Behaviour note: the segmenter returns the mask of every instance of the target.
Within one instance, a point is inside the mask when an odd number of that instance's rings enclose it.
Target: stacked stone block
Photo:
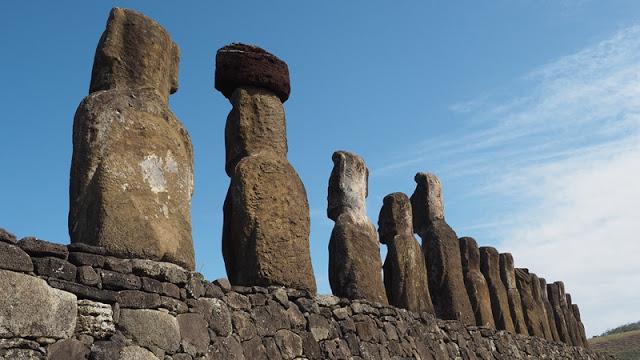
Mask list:
[[[387,305],[360,300],[354,301],[333,296],[315,296],[304,290],[280,287],[232,286],[224,279],[208,282],[199,274],[170,263],[117,257],[104,248],[78,244],[63,246],[33,239],[23,242],[28,253],[20,247],[3,239],[0,232],[0,244],[14,246],[14,250],[0,253],[0,359],[73,360],[78,359],[169,360],[244,359],[447,359],[451,358],[506,359],[528,358],[613,359],[587,349],[475,326],[465,326],[462,322],[441,320],[428,313],[417,313]],[[33,263],[35,259],[56,258],[65,269],[75,269],[75,277],[71,279],[70,273],[53,271],[58,267],[18,271],[8,260],[8,256],[19,256]]]

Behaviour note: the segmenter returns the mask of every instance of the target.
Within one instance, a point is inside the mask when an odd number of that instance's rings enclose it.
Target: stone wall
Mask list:
[[[418,314],[386,305],[342,299],[332,296],[313,296],[306,291],[276,287],[231,287],[227,280],[205,281],[201,275],[172,264],[147,260],[118,258],[102,248],[78,244],[66,246],[29,238],[18,241],[8,233],[0,230],[0,359],[150,359],[173,360],[209,359],[612,359],[587,349],[477,326],[466,326],[455,320],[440,320],[427,313]]]

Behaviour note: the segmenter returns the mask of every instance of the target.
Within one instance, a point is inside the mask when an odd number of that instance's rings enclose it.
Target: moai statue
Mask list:
[[[415,177],[417,186],[411,197],[414,231],[422,238],[422,247],[427,267],[429,283],[429,288],[437,317],[447,320],[460,320],[468,325],[475,325],[476,321],[464,282],[460,252],[457,235],[444,219],[444,213],[441,183],[435,175],[428,173],[418,173]]]
[[[524,317],[520,295],[517,287],[515,273],[513,257],[511,253],[502,253],[499,255],[500,269],[500,275],[507,292],[507,294],[511,316],[516,333],[526,335],[528,335],[528,331]]]
[[[369,219],[366,212],[365,200],[368,195],[368,170],[363,159],[359,156],[345,151],[336,151],[332,157],[334,165],[330,178],[328,189],[328,203],[327,214],[335,223],[329,243],[329,279],[331,288],[334,295],[350,299],[364,299],[375,303],[388,304],[381,274],[382,266],[377,234],[374,226]]]
[[[547,290],[549,298],[553,311],[555,321],[559,336],[560,341],[571,345],[572,343],[565,317],[562,305],[564,298],[564,294],[561,290],[559,284],[562,282],[556,282],[551,284],[547,284]]]
[[[573,307],[572,299],[570,294],[566,292],[565,297],[566,295],[567,313],[566,311],[567,316],[566,317],[570,318],[571,326],[571,330],[573,333],[574,341],[575,341],[574,345],[579,346],[586,347],[583,341],[583,337],[582,333],[584,329],[581,325],[582,325],[576,317]]]
[[[409,198],[406,194],[398,192],[387,195],[384,199],[378,222],[378,231],[381,244],[387,245],[387,255],[383,266],[384,274],[384,283],[388,300],[391,305],[419,313],[424,312],[435,313],[429,292],[427,272],[424,257],[420,246],[414,237],[411,204]]]
[[[541,313],[534,295],[532,282],[532,278],[527,269],[516,268],[515,271],[516,284],[518,289],[522,304],[522,310],[529,334],[535,336],[542,338],[546,338],[543,323],[543,314]],[[544,320],[547,320],[545,315]]]
[[[574,316],[576,319],[578,323],[580,335],[583,347],[588,348],[589,346],[584,325],[581,320],[581,317],[579,308],[577,304],[573,304],[571,305]]]
[[[539,278],[539,287],[541,291],[541,299],[543,303],[547,317],[552,337],[552,340],[558,342],[562,341],[559,334],[558,326],[555,319],[555,312],[550,300],[550,295],[548,291],[548,286],[544,278]]]
[[[474,314],[475,313],[476,325],[481,326],[485,326],[495,328],[495,323],[491,308],[491,300],[487,283],[480,269],[480,255],[478,246],[476,241],[470,237],[463,237],[459,239],[464,281]]]
[[[507,292],[500,275],[499,254],[495,248],[491,247],[480,247],[480,267],[488,285],[495,325],[498,330],[505,330],[515,334],[514,325],[511,316]]]
[[[557,282],[559,287],[560,293],[560,300],[561,306],[567,327],[569,334],[570,340],[570,344],[576,346],[580,346],[579,331],[578,333],[577,322],[573,316],[573,312],[571,308],[570,296],[565,291],[564,282]]]
[[[95,54],[89,94],[80,104],[75,115],[73,129],[73,152],[70,177],[69,231],[72,243],[81,243],[103,247],[112,254],[172,262],[191,270],[196,266],[191,231],[191,200],[193,192],[193,152],[189,134],[168,106],[168,96],[178,90],[179,49],[165,30],[156,22],[137,12],[115,7],[111,12]]]
[[[529,273],[530,280],[531,284],[532,294],[534,299],[536,303],[537,310],[540,315],[540,319],[543,329],[544,334],[544,338],[550,341],[558,341],[553,335],[553,330],[555,327],[552,329],[549,322],[549,317],[547,313],[547,306],[548,302],[546,292],[546,282],[543,291],[540,280],[535,273]],[[556,335],[557,338],[557,332]]]
[[[307,290],[315,294],[316,289],[309,249],[309,208],[305,188],[297,173],[288,161],[285,115],[283,104],[288,98],[290,91],[289,75],[286,63],[261,48],[242,44],[231,44],[218,50],[216,57],[215,88],[228,98],[233,106],[227,118],[225,130],[226,163],[225,168],[231,181],[224,204],[224,219],[222,241],[223,254],[228,277],[233,285],[256,286],[278,285]]]

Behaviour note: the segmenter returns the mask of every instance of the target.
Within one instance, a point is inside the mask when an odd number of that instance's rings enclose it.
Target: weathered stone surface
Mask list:
[[[516,268],[515,271],[515,278],[521,301],[523,314],[529,335],[536,336],[542,338],[546,338],[544,322],[546,321],[546,315],[540,311],[541,309],[534,294],[532,278],[527,269]]]
[[[258,286],[280,285],[308,290],[315,293],[316,287],[309,251],[309,212],[305,188],[297,174],[286,158],[287,149],[284,110],[280,101],[268,88],[238,87],[230,98],[233,108],[228,117],[225,130],[225,138],[227,159],[225,168],[232,180],[224,203],[223,252],[228,278],[233,285]],[[216,69],[217,77],[229,68]]]
[[[570,293],[566,293],[565,296],[566,307],[565,314],[565,318],[569,319],[570,329],[572,339],[574,346],[585,346],[581,333],[580,329],[580,325],[574,314],[572,301]]]
[[[98,267],[100,268],[104,266],[105,261],[105,257],[101,255],[91,253],[75,252],[71,252],[69,256],[68,260],[73,264],[77,266],[87,266]]]
[[[378,303],[387,304],[387,300],[381,274],[382,263],[380,257],[379,244],[375,228],[367,216],[365,205],[365,200],[368,194],[368,170],[363,159],[359,156],[345,151],[336,151],[332,157],[334,165],[329,181],[327,214],[329,218],[335,221],[329,244],[329,279],[333,295],[350,299],[364,299]]]
[[[586,348],[590,347],[589,346],[589,343],[587,339],[586,334],[585,328],[582,322],[579,307],[577,304],[572,304],[572,310],[578,324],[580,337],[581,337],[582,346]]]
[[[556,282],[551,284],[547,284],[547,290],[549,299],[552,309],[554,318],[560,341],[561,341],[567,344],[571,344],[571,339],[566,321],[562,307],[562,298],[564,298],[564,294],[562,290],[559,286],[560,282]]]
[[[280,158],[286,158],[288,150],[287,142],[285,112],[283,105],[277,97],[267,89],[248,87],[239,87],[230,99],[233,107],[227,118],[225,129],[225,141],[226,157],[225,170],[231,178],[239,161],[246,157],[262,153],[268,153]]]
[[[491,300],[492,311],[496,328],[500,330],[504,330],[515,333],[515,329],[513,323],[510,312],[507,292],[500,275],[499,254],[495,248],[491,247],[480,247],[480,268],[487,282],[488,287]]]
[[[0,242],[3,242],[11,244],[16,244],[17,242],[16,236],[12,233],[3,228],[0,228]]]
[[[476,320],[476,325],[495,328],[495,323],[492,312],[491,304],[491,300],[487,283],[480,269],[480,253],[476,240],[470,237],[463,237],[459,239],[464,281]]]
[[[141,347],[137,346],[127,346],[122,349],[118,360],[159,360],[157,356],[156,356],[150,351]]]
[[[0,319],[0,337],[45,337],[57,339],[68,338],[73,334],[75,326],[77,310],[76,297],[72,294],[49,287],[44,280],[34,277],[9,271],[0,270]]]
[[[246,358],[243,353],[243,348],[234,336],[224,337],[225,338],[220,337],[212,339],[211,345],[209,347],[206,359],[215,360],[245,360]]]
[[[155,346],[168,352],[173,353],[180,347],[180,333],[178,321],[172,316],[162,311],[143,309],[122,309],[118,326],[126,334],[130,336],[140,345],[146,347]]]
[[[74,281],[76,277],[76,267],[65,260],[53,257],[47,257],[45,258],[32,258],[35,273],[40,276],[57,278],[69,281]]]
[[[536,310],[538,314],[540,323],[542,327],[544,338],[550,341],[554,341],[554,338],[550,323],[549,322],[549,317],[547,314],[547,309],[546,304],[549,301],[546,298],[546,282],[544,292],[541,287],[541,282],[535,273],[531,273],[527,272],[529,275],[529,280],[533,298],[536,304]]]
[[[142,285],[140,277],[130,274],[124,274],[116,272],[105,270],[101,270],[100,273],[101,277],[101,281],[104,288],[113,290],[117,290],[126,289],[133,290],[140,289]]]
[[[9,244],[8,242],[0,242],[0,269],[4,269],[9,270],[23,272],[30,272],[34,269],[32,261],[28,254],[16,245]]]
[[[280,350],[283,359],[290,360],[294,359],[302,355],[303,351],[302,340],[300,336],[289,330],[283,329],[278,331],[277,331],[274,337],[276,344]]]
[[[516,333],[520,334],[529,335],[522,308],[522,301],[517,287],[513,255],[509,253],[499,253],[500,275],[507,292],[507,295],[511,317],[513,322]]]
[[[194,269],[194,256],[191,236],[190,203],[193,190],[193,153],[190,139],[185,129],[168,107],[167,100],[169,93],[177,89],[178,49],[166,32],[152,20],[134,11],[113,9],[96,52],[90,93],[78,107],[74,120],[73,138],[74,146],[71,171],[69,228],[72,242],[105,247],[111,253],[176,263],[190,269]]]
[[[436,315],[440,318],[451,320],[460,320],[469,325],[475,325],[476,321],[464,281],[458,237],[444,219],[444,214],[441,183],[435,175],[428,173],[418,173],[415,177],[417,186],[411,197],[414,231],[422,238],[422,246],[425,257],[429,281],[429,287]]]
[[[268,89],[276,95],[282,103],[288,99],[290,92],[290,84],[288,68],[286,63],[263,49],[256,46],[234,43],[223,47],[217,51],[216,57],[215,88],[223,93],[224,97],[231,98],[235,90],[240,87],[255,87]]]
[[[541,295],[541,300],[544,306],[546,315],[548,320],[549,327],[552,340],[557,342],[561,341],[560,338],[557,325],[556,325],[554,312],[553,308],[549,299],[548,288],[545,278],[539,278],[539,284]]]
[[[140,276],[145,276],[153,278],[157,280],[164,281],[179,285],[183,285],[187,282],[188,272],[183,268],[174,264],[149,260],[135,259],[131,261],[133,273]]]
[[[560,308],[562,312],[566,326],[568,334],[568,338],[566,342],[571,345],[580,346],[579,341],[577,337],[577,324],[574,324],[573,313],[568,304],[564,284],[562,281],[555,282],[558,289],[560,304]]]
[[[203,315],[210,328],[211,328],[217,336],[227,336],[231,333],[232,329],[231,313],[226,303],[219,299],[214,299],[202,298],[193,302],[192,311]]]
[[[35,360],[46,359],[40,351],[28,349],[7,349],[5,350],[0,350],[0,359],[5,360]]]
[[[67,340],[62,340],[48,347],[47,352],[47,360],[86,360],[89,354],[89,349],[86,345],[79,341],[74,339],[65,339]]]
[[[98,302],[87,300],[78,300],[77,304],[78,310],[77,320],[75,332],[79,334],[89,335],[98,340],[107,338],[115,333],[115,327],[112,308],[110,305]]]
[[[423,312],[434,313],[434,310],[428,287],[427,271],[423,254],[420,246],[414,237],[411,204],[407,195],[403,193],[393,193],[384,198],[378,221],[378,230],[380,242],[387,245],[388,251],[383,267],[384,273],[384,283],[388,300],[391,305],[419,313]]]
[[[189,354],[193,356],[206,354],[210,340],[208,329],[208,325],[202,314],[192,313],[188,313],[176,316],[180,327],[181,341],[182,349]]]
[[[122,308],[145,309],[153,309],[157,308],[161,306],[161,297],[159,294],[151,293],[135,290],[123,290],[118,292],[118,294],[115,299]]]
[[[41,240],[34,237],[25,237],[18,242],[18,244],[24,251],[33,256],[41,257],[45,257],[49,256],[64,259],[66,260],[69,252],[66,246],[61,244],[57,244]]]
[[[117,293],[110,290],[102,290],[97,288],[76,283],[57,279],[49,279],[48,281],[49,285],[55,288],[70,292],[74,294],[81,299],[86,299],[109,303],[115,302]]]
[[[81,266],[77,267],[77,271],[76,276],[77,280],[82,284],[92,286],[98,285],[101,281],[100,277],[96,271],[90,266]]]
[[[143,88],[148,87],[156,89],[166,100],[171,93],[177,92],[178,83],[179,49],[165,30],[153,20],[135,11],[127,9],[114,8],[111,12],[104,32],[101,37],[96,50],[91,78],[90,93],[105,90]]]

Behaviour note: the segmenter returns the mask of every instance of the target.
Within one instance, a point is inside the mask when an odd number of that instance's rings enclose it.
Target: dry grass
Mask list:
[[[618,333],[610,335],[593,338],[589,340],[592,349],[602,352],[606,352],[614,356],[620,360],[636,360],[640,359],[640,330],[630,331],[631,332]]]

